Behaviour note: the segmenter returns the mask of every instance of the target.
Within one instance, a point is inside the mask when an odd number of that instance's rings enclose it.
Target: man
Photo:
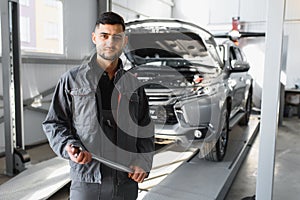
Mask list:
[[[48,114],[43,124],[44,131],[54,152],[65,159],[69,159],[71,168],[70,173],[71,178],[70,199],[75,200],[110,199],[119,200],[129,200],[137,198],[138,184],[146,178],[151,168],[154,150],[153,125],[150,117],[147,99],[144,91],[135,77],[130,73],[124,70],[120,56],[127,43],[128,38],[125,34],[125,26],[123,18],[114,12],[105,12],[98,19],[91,39],[96,46],[96,53],[88,64],[75,67],[64,74],[60,79],[57,85]],[[91,154],[116,162],[129,167],[134,171],[131,173],[115,170],[93,159]]]

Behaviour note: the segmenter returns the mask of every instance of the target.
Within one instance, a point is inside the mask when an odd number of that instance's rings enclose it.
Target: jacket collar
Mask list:
[[[91,75],[97,79],[96,82],[97,85],[99,81],[99,80],[103,73],[107,73],[102,69],[97,62],[97,54],[95,53],[91,58],[89,62],[88,63],[89,66],[91,71]],[[124,69],[123,64],[121,59],[119,57],[118,62],[118,64],[116,73],[115,74],[114,83],[118,90],[121,91],[125,89],[125,85],[123,82],[125,81],[119,81],[123,75],[124,75],[126,71]]]

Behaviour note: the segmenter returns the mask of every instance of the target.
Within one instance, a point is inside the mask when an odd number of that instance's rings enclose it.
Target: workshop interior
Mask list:
[[[125,34],[129,41],[121,54],[121,59],[127,72],[133,74],[143,87],[149,104],[149,114],[154,124],[154,137],[155,149],[152,167],[148,176],[143,182],[138,184],[138,200],[247,200],[299,200],[300,191],[300,156],[300,61],[297,50],[300,45],[300,1],[293,0],[154,0],[1,0],[0,5],[0,200],[35,200],[39,199],[64,200],[69,199],[70,182],[70,168],[68,160],[57,156],[53,151],[42,128],[42,124],[48,112],[57,83],[63,74],[75,67],[87,63],[95,52],[92,36],[97,18],[104,12],[111,11],[116,12],[124,18],[126,27]],[[130,168],[114,161],[93,155],[96,160],[117,170],[131,172]]]

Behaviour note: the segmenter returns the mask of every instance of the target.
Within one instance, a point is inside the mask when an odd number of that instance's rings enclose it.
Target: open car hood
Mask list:
[[[145,20],[140,20],[126,23],[126,35],[128,36],[129,40],[124,52],[130,62],[135,65],[139,65],[156,61],[176,59],[183,59],[201,63],[208,65],[214,66],[217,62],[221,62],[216,51],[216,43],[211,33],[202,28],[190,23],[182,21],[169,19],[149,19]]]

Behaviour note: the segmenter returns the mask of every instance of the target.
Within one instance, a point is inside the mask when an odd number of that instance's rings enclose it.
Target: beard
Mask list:
[[[116,51],[115,48],[111,48],[111,51],[110,49],[108,53],[105,49],[106,48],[99,47],[98,45],[97,50],[98,57],[99,56],[102,58],[106,60],[113,61],[119,58],[122,53],[122,50]]]

